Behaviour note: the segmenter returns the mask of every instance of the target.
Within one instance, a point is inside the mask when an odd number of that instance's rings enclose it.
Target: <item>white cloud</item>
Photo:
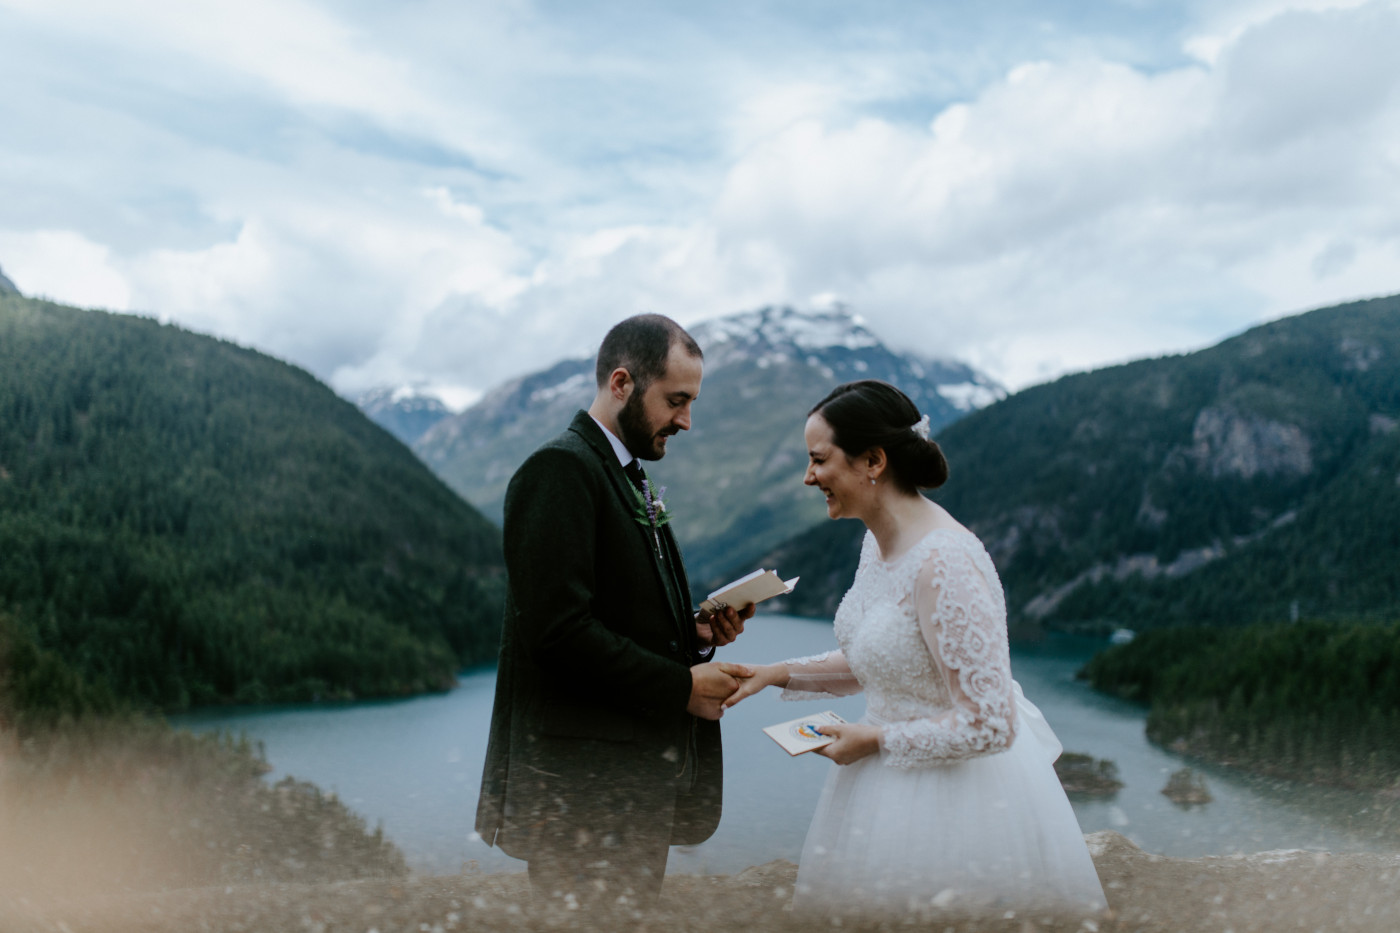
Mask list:
[[[131,308],[130,290],[126,279],[114,265],[109,247],[91,241],[78,232],[67,230],[46,230],[30,231],[0,230],[0,256],[4,257],[5,274],[22,292],[31,296],[45,297],[85,307],[124,311]]]
[[[434,307],[461,297],[501,305],[524,286],[514,269],[526,266],[524,253],[505,235],[485,225],[475,207],[455,202],[444,192],[433,190],[405,205],[377,206],[355,201],[286,203],[247,219],[233,240],[197,250],[156,250],[131,261],[132,294],[140,306],[158,309],[190,327],[245,341],[310,367],[346,391],[360,391],[376,384],[442,377],[412,370],[407,355],[419,341],[434,339],[422,332]]]
[[[196,4],[179,0],[0,0],[0,5],[65,34],[92,42],[118,42],[128,54],[153,56],[165,62],[169,75],[205,74],[208,85],[217,82],[206,73],[219,70],[236,78],[228,90],[244,91],[235,81],[253,82],[254,89],[291,107],[313,112],[328,110],[359,116],[399,134],[429,138],[486,160],[509,160],[510,154],[500,143],[500,124],[464,101],[441,97],[410,60],[378,50],[374,36],[306,0],[202,0]]]
[[[0,0],[0,26],[19,37],[0,78],[24,90],[0,97],[0,197],[8,210],[0,263],[21,288],[80,304],[137,309],[262,348],[305,366],[348,393],[379,383],[427,383],[461,401],[516,373],[592,350],[609,323],[638,310],[664,311],[687,323],[762,304],[839,296],[893,344],[975,360],[1014,386],[1104,362],[1203,345],[1262,318],[1400,287],[1400,140],[1400,3],[1251,0],[1143,9],[1140,28],[1097,43],[1092,13],[1024,29],[980,8],[953,16],[912,3],[899,15],[811,10],[804,26],[759,6],[739,27],[718,10],[615,9],[510,3],[383,6],[264,0]]]
[[[1196,31],[1183,42],[1185,50],[1202,61],[1212,64],[1216,62],[1224,50],[1239,40],[1242,34],[1250,29],[1292,12],[1315,12],[1331,10],[1348,10],[1365,5],[1371,0],[1231,0],[1200,0],[1196,5],[1199,18]]]
[[[1400,104],[1393,50],[1400,46],[1400,12],[1393,3],[1374,3],[1357,9],[1285,14],[1239,32],[1212,64],[1148,74],[1105,61],[1021,65],[970,102],[949,108],[923,130],[871,119],[840,129],[808,121],[776,134],[732,169],[713,218],[720,249],[763,243],[777,259],[793,294],[839,291],[894,341],[997,361],[1000,374],[1015,385],[1097,362],[1202,344],[1253,320],[1353,296],[1400,288]],[[1366,241],[1366,262],[1359,261],[1358,235]]]

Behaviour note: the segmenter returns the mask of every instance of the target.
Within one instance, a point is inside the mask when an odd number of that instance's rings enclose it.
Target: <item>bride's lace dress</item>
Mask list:
[[[978,539],[962,529],[937,529],[894,562],[883,561],[873,537],[867,532],[856,577],[835,615],[835,635],[841,650],[788,662],[792,673],[784,700],[866,692],[868,722],[884,728],[880,752],[847,766],[833,765],[802,853],[794,906],[799,909],[870,911],[1053,908],[1093,911],[1105,906],[1105,898],[1076,819],[1052,768],[1061,748],[1036,708],[1025,700],[1011,676],[1004,597],[994,566]]]

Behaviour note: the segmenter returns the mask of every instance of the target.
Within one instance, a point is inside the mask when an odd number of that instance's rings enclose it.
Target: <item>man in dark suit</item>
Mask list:
[[[508,586],[496,692],[476,825],[483,840],[527,861],[536,897],[560,898],[567,904],[646,905],[660,889],[670,845],[702,843],[719,822],[722,784],[719,726],[722,704],[750,669],[711,661],[714,647],[732,642],[754,610],[699,616],[692,610],[684,568],[661,499],[638,463],[664,457],[669,437],[690,427],[690,409],[700,390],[704,364],[699,346],[678,324],[657,314],[624,320],[608,333],[598,354],[596,399],[561,435],[543,445],[517,470],[505,499],[504,536]]]

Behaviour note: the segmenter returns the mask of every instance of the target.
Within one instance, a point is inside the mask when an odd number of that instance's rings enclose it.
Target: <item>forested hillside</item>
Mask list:
[[[952,479],[935,497],[980,535],[994,557],[1006,587],[1013,622],[1092,630],[1192,622],[1227,624],[1295,618],[1396,618],[1400,611],[1400,296],[1314,311],[1263,325],[1204,351],[1117,366],[1030,388],[948,426],[939,436],[951,463]],[[835,531],[804,534],[770,556],[786,575],[829,563],[831,553],[850,554],[844,587],[853,571],[859,523],[841,521]],[[832,606],[838,593],[808,592],[805,599]]]
[[[168,708],[216,702],[398,694],[447,686],[459,664],[493,660],[499,629],[502,560],[498,531],[440,482],[403,446],[307,373],[256,352],[147,319],[75,309],[6,294],[0,303],[0,677],[21,706],[124,702]]]
[[[1394,788],[1400,765],[1400,623],[1379,624],[1304,622],[1223,629],[1192,626],[1146,632],[1127,644],[1111,647],[1093,658],[1082,673],[1096,688],[1150,705],[1146,732],[1152,740],[1178,749],[1279,776],[1348,786]]]

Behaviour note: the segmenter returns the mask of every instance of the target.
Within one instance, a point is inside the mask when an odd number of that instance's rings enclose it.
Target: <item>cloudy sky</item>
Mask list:
[[[765,304],[847,302],[891,345],[970,360],[1016,389],[1071,370],[1207,345],[1261,320],[1344,300],[1400,291],[1400,0],[990,0],[986,2],[773,0],[691,3],[566,0],[0,0],[0,267],[23,291],[83,306],[142,312],[251,345],[307,368],[346,394],[384,383],[423,382],[459,405],[502,379],[593,348],[609,324],[634,311],[659,310],[687,323]]]

